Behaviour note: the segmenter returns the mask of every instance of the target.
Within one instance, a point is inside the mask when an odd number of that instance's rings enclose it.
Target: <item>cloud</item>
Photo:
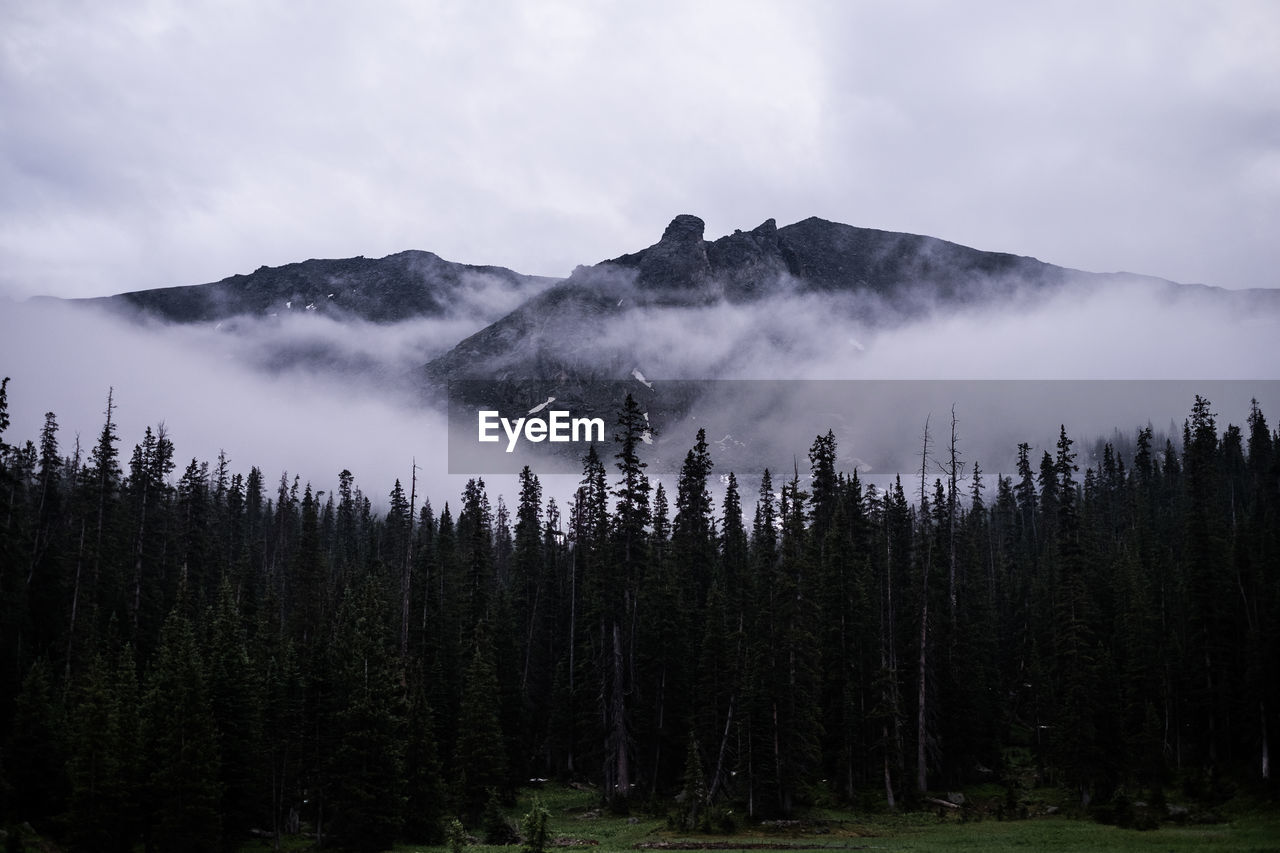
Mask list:
[[[1011,472],[1017,444],[1028,441],[1036,454],[1054,446],[1060,425],[1079,443],[1085,465],[1098,437],[1131,446],[1138,428],[1149,422],[1174,440],[1196,394],[1210,398],[1226,423],[1243,424],[1254,396],[1268,413],[1280,409],[1280,381],[1270,343],[1280,334],[1280,302],[1266,294],[1248,295],[1131,277],[1073,278],[1057,288],[1023,286],[1015,280],[968,284],[970,303],[939,302],[922,289],[886,301],[871,294],[806,292],[786,277],[760,287],[760,301],[662,304],[637,288],[628,272],[596,267],[584,279],[579,303],[565,298],[517,321],[518,337],[496,334],[455,366],[525,378],[539,366],[576,366],[561,385],[551,382],[527,394],[596,400],[601,392],[620,399],[623,390],[583,391],[584,377],[614,380],[654,412],[666,410],[681,393],[662,380],[741,380],[711,386],[686,419],[659,424],[656,444],[644,452],[654,474],[671,478],[701,427],[722,446],[711,449],[719,472],[735,470],[743,482],[751,482],[765,466],[788,473],[816,436],[832,429],[841,445],[841,464],[886,487],[896,473],[918,471],[920,432],[930,419],[936,444],[955,405],[966,462],[978,461],[989,474]]]
[[[1280,337],[1280,311],[1220,292],[1195,289],[1174,291],[1149,281],[1074,283],[1050,295],[1015,290],[1003,303],[980,303],[965,307],[915,304],[910,314],[851,295],[795,294],[785,291],[761,302],[690,309],[650,308],[616,318],[601,330],[598,340],[635,354],[636,365],[648,379],[707,378],[774,380],[725,388],[698,409],[698,419],[666,429],[664,452],[678,464],[699,426],[718,439],[727,432],[750,446],[720,459],[742,472],[768,465],[789,470],[793,455],[803,456],[814,436],[833,428],[842,444],[842,464],[885,481],[918,467],[920,433],[929,417],[936,440],[957,404],[967,461],[978,460],[988,471],[1010,473],[1016,444],[1026,440],[1039,450],[1052,447],[1060,424],[1081,444],[1118,434],[1131,442],[1138,428],[1150,421],[1161,431],[1185,418],[1196,393],[1217,402],[1223,423],[1243,424],[1253,395],[1268,413],[1280,410],[1280,381],[1270,342]]]
[[[363,373],[353,376],[300,362],[285,370],[263,371],[256,355],[238,353],[240,340],[260,351],[269,323],[249,327],[246,339],[185,327],[139,325],[87,306],[30,302],[9,304],[0,313],[0,375],[10,376],[9,401],[12,423],[5,437],[11,443],[37,439],[45,411],[54,411],[60,425],[60,449],[70,456],[77,435],[86,454],[102,428],[108,390],[113,388],[121,456],[125,461],[147,427],[164,422],[183,466],[193,457],[208,462],[225,450],[233,471],[244,473],[258,465],[270,482],[286,471],[319,489],[333,490],[340,470],[348,468],[373,502],[381,505],[396,478],[407,484],[414,459],[423,469],[418,476],[441,506],[460,492],[465,479],[446,475],[444,417],[429,409],[407,404],[399,390],[365,383]],[[362,330],[313,317],[274,324],[279,333],[348,345]],[[382,347],[367,347],[365,354],[387,358],[383,365],[398,365],[410,328],[387,329]]]
[[[691,305],[648,305],[593,321],[589,338],[571,333],[588,322],[576,313],[557,317],[521,344],[521,353],[538,344],[564,358],[607,367],[622,354],[628,371],[638,367],[647,378],[840,379],[1158,379],[1275,378],[1271,342],[1280,331],[1280,301],[1256,301],[1231,292],[1194,288],[1177,289],[1148,279],[1122,278],[1099,281],[1075,280],[1055,290],[1023,289],[1011,283],[990,283],[985,294],[970,292],[968,304],[938,303],[924,292],[896,296],[892,304],[863,292],[821,293],[798,291],[786,279],[761,289],[770,295],[757,302]]]
[[[448,258],[552,275],[649,244],[675,212],[696,211],[714,236],[774,216],[784,223],[810,216],[931,235],[1090,269],[1127,269],[1230,287],[1273,285],[1279,255],[1270,231],[1280,212],[1277,180],[1280,10],[1266,1],[1169,8],[1149,3],[952,6],[927,2],[880,5],[839,3],[541,4],[501,10],[463,3],[312,4],[127,2],[102,4],[5,3],[0,16],[0,286],[13,292],[79,295],[209,281],[267,264],[424,248]]]
[[[721,378],[752,381],[718,388],[686,422],[666,425],[645,455],[668,487],[698,428],[707,428],[718,475],[734,469],[747,490],[765,465],[780,471],[807,467],[804,456],[815,435],[833,428],[840,446],[839,466],[883,487],[918,466],[920,433],[928,417],[935,438],[945,432],[954,403],[966,462],[978,461],[989,474],[1010,472],[1018,442],[1050,450],[1063,423],[1087,462],[1097,437],[1129,441],[1147,421],[1175,437],[1196,393],[1211,398],[1224,423],[1243,423],[1254,395],[1273,420],[1280,409],[1280,388],[1271,343],[1280,336],[1280,312],[1231,294],[1138,281],[1079,284],[1049,293],[995,287],[1005,301],[964,307],[932,305],[921,296],[891,305],[850,294],[801,293],[784,279],[761,302],[641,307],[589,322],[567,311],[522,346],[564,342],[564,356],[609,374],[644,389],[633,370],[661,388],[661,380]],[[11,375],[9,442],[37,438],[45,410],[57,413],[63,453],[70,453],[77,433],[87,450],[101,427],[108,388],[114,388],[123,457],[149,426],[164,421],[183,460],[212,460],[225,449],[235,472],[259,466],[272,481],[284,470],[329,491],[344,467],[379,506],[397,478],[406,483],[414,459],[421,468],[418,488],[439,508],[460,494],[466,475],[449,475],[444,414],[422,405],[423,362],[482,323],[464,299],[451,317],[383,325],[337,320],[312,313],[187,326],[135,322],[88,306],[53,302],[10,303],[0,313],[0,375]],[[566,504],[579,476],[542,474],[547,494]],[[638,295],[627,275],[598,284],[612,298]],[[492,494],[517,495],[513,476],[485,476]],[[482,279],[475,284],[486,300],[506,298]]]

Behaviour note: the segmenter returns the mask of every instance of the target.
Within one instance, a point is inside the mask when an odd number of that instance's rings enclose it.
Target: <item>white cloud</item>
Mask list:
[[[551,275],[650,244],[676,212],[698,213],[712,237],[774,217],[784,224],[812,215],[857,224],[923,233],[1089,269],[1126,269],[1229,286],[1275,284],[1280,188],[1264,177],[1277,150],[1280,9],[1267,2],[1180,6],[1142,2],[1095,4],[794,3],[537,4],[502,7],[462,3],[177,3],[143,0],[106,4],[54,1],[0,7],[0,286],[22,293],[89,294],[212,280],[267,264],[424,248],[453,259]]]

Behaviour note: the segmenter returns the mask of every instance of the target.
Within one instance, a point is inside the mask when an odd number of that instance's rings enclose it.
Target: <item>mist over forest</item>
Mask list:
[[[294,472],[331,491],[339,469],[351,469],[361,482],[378,483],[375,500],[385,500],[383,483],[405,478],[415,460],[437,502],[457,494],[466,478],[448,477],[442,393],[429,394],[422,366],[447,359],[453,346],[527,302],[548,302],[547,282],[471,274],[435,314],[375,322],[339,312],[311,311],[282,297],[271,308],[198,322],[167,322],[130,304],[44,300],[10,303],[0,315],[0,359],[15,380],[11,398],[15,432],[34,436],[47,410],[56,412],[68,437],[98,430],[108,390],[113,388],[125,440],[162,422],[188,454],[207,461],[224,451],[235,466]],[[532,377],[545,362],[591,375],[656,379],[1057,380],[1215,380],[1276,378],[1273,342],[1280,333],[1280,313],[1267,298],[1145,280],[1079,281],[1052,290],[1008,280],[972,287],[965,300],[930,298],[928,287],[890,293],[806,290],[787,274],[768,278],[753,299],[644,300],[631,274],[616,274],[601,264],[589,286],[623,309],[603,315],[559,308],[541,311],[535,328],[516,338],[524,349],[502,356]],[[842,468],[882,477],[903,472],[926,416],[940,416],[956,404],[970,455],[1003,471],[1018,440],[1048,447],[1059,423],[1090,439],[1134,432],[1149,421],[1163,433],[1180,421],[1187,397],[1118,408],[1116,398],[1092,407],[1087,395],[1054,413],[1033,405],[994,417],[988,406],[969,407],[943,393],[901,415],[879,406],[860,412],[858,424],[815,423],[805,410],[800,432],[787,428],[788,408],[745,400],[742,414],[718,406],[718,417],[755,431],[753,450],[763,464],[783,465],[796,439],[818,428],[834,428],[842,441]],[[671,428],[668,450],[677,465],[696,423]],[[1252,392],[1267,404],[1265,385]]]
[[[452,822],[504,844],[500,813],[533,778],[580,785],[616,814],[665,815],[673,829],[731,831],[740,821],[795,820],[822,803],[896,811],[938,802],[937,791],[999,787],[999,815],[1019,816],[1036,788],[1067,790],[1073,809],[1113,823],[1159,826],[1171,797],[1213,807],[1240,786],[1267,790],[1270,733],[1278,729],[1279,601],[1280,436],[1267,420],[1280,410],[1275,294],[1190,287],[1131,275],[1092,275],[924,238],[807,220],[704,241],[702,220],[680,215],[654,245],[551,281],[417,253],[290,265],[204,285],[90,300],[11,303],[0,316],[0,408],[3,809],[75,848],[232,849],[254,837],[312,836],[321,846],[380,851],[398,840],[439,845]],[[458,379],[489,381],[522,414],[604,383],[615,393],[604,441],[551,456],[538,447],[469,468],[461,449],[475,428],[449,433],[445,391]]]

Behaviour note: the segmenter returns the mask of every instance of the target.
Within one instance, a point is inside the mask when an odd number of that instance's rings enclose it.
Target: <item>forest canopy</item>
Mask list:
[[[184,463],[162,425],[122,446],[109,396],[104,424],[90,447],[67,446],[52,411],[37,437],[8,435],[7,378],[0,388],[0,804],[5,822],[27,822],[78,850],[128,849],[143,838],[159,850],[232,850],[254,830],[280,836],[307,828],[327,844],[376,851],[398,840],[438,844],[452,816],[474,829],[530,779],[563,779],[593,786],[616,811],[680,809],[689,820],[733,807],[753,819],[793,816],[816,802],[916,804],[931,791],[981,783],[1062,785],[1088,804],[1128,789],[1156,799],[1175,784],[1204,794],[1270,779],[1269,736],[1280,723],[1280,440],[1255,402],[1241,426],[1220,427],[1210,401],[1196,396],[1178,437],[1138,428],[1127,456],[1108,443],[1086,462],[1066,427],[1039,460],[1021,443],[1015,472],[989,479],[944,427],[921,425],[921,467],[885,490],[837,468],[837,436],[819,434],[791,472],[763,472],[755,506],[745,506],[735,473],[717,471],[704,432],[694,435],[672,495],[646,475],[642,414],[629,398],[612,425],[612,457],[587,452],[577,493],[561,508],[526,467],[511,507],[477,478],[437,511],[418,482],[380,484],[378,506],[342,470],[337,491],[315,491],[301,475],[233,471],[227,458]]]

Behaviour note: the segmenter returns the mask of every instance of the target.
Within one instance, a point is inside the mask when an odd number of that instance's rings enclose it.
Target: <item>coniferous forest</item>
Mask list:
[[[672,494],[646,476],[641,412],[629,401],[619,413],[609,453],[587,452],[576,496],[561,507],[526,467],[510,505],[475,478],[456,500],[433,507],[422,482],[379,484],[373,501],[343,469],[336,493],[314,491],[304,476],[236,470],[226,458],[186,461],[163,426],[120,437],[111,402],[92,446],[68,445],[52,412],[37,437],[9,435],[5,382],[0,395],[0,793],[5,824],[28,823],[74,850],[233,850],[252,834],[282,837],[305,830],[327,847],[381,850],[398,840],[439,844],[452,817],[475,832],[530,779],[588,784],[617,812],[682,812],[693,825],[732,812],[749,820],[795,816],[819,801],[898,810],[920,804],[929,792],[992,783],[1058,785],[1084,806],[1111,802],[1123,792],[1159,802],[1168,790],[1209,799],[1270,782],[1269,740],[1280,728],[1280,442],[1256,403],[1241,426],[1221,424],[1208,399],[1193,399],[1179,438],[1137,429],[1130,449],[1085,454],[1066,428],[1039,459],[1023,443],[1013,473],[991,477],[969,462],[945,425],[921,436],[921,468],[885,491],[837,468],[837,437],[818,435],[795,468],[711,493],[718,472],[703,433],[694,437]]]

